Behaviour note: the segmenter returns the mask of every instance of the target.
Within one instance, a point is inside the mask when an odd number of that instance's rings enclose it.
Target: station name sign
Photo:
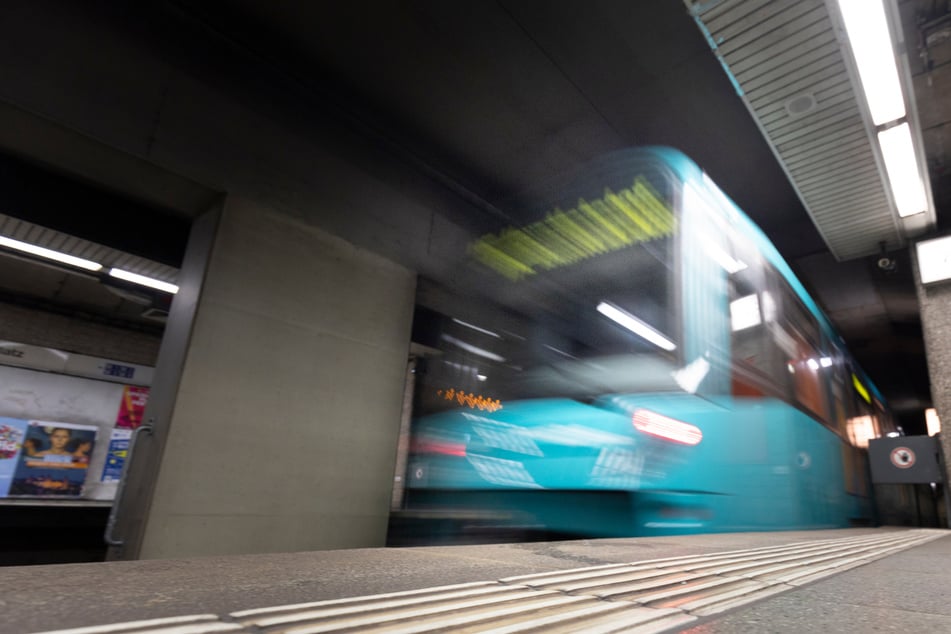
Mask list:
[[[137,385],[150,385],[154,372],[154,368],[145,366],[62,351],[55,349],[9,341],[0,341],[0,365],[5,365],[69,375]]]

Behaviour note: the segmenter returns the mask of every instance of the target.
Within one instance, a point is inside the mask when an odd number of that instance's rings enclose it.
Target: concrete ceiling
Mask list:
[[[259,0],[178,0],[157,10],[204,32],[213,46],[237,48],[297,87],[373,139],[437,173],[459,193],[515,220],[584,162],[607,151],[646,143],[676,146],[694,159],[767,233],[839,327],[853,352],[892,403],[908,414],[905,425],[915,431],[921,408],[931,402],[909,256],[902,250],[891,252],[899,267],[888,275],[877,268],[874,256],[837,261],[748,110],[683,2],[540,0],[375,2],[266,2]],[[945,148],[949,148],[951,70],[947,2],[907,0],[899,3],[929,160],[939,227],[947,215],[949,184]],[[110,169],[89,175],[73,164],[70,174],[131,195],[148,218],[187,217],[207,204],[208,191],[189,183],[176,183],[177,200],[145,200],[143,180],[127,177],[109,183]],[[149,244],[165,244],[166,254],[151,253],[113,236],[98,242],[168,264],[184,246],[180,233]],[[68,165],[67,141],[51,133],[43,136],[49,164]],[[37,157],[28,147],[13,147],[14,151]],[[24,139],[0,139],[5,148]]]

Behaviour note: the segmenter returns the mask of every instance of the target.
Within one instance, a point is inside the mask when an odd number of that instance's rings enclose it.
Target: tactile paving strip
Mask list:
[[[62,630],[54,634],[200,634],[222,632],[252,632],[262,634],[315,634],[327,632],[348,632],[402,634],[432,632],[495,633],[566,632],[607,633],[616,632],[655,633],[682,627],[691,621],[771,596],[947,535],[947,531],[922,529],[701,555],[677,557],[517,576],[491,581],[460,584],[402,592],[239,611],[225,616],[199,615]]]

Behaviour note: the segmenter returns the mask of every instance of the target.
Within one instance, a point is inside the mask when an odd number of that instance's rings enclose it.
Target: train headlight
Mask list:
[[[632,419],[634,427],[639,431],[669,441],[692,446],[700,443],[703,437],[702,431],[696,426],[661,415],[646,409],[639,409],[634,412]]]

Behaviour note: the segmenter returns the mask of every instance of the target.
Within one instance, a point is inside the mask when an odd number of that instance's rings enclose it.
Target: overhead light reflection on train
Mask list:
[[[452,318],[452,322],[481,333],[497,338],[501,338],[501,335],[489,330],[470,323],[456,318]]]
[[[468,343],[452,336],[443,334],[441,339],[471,353],[488,359],[494,361],[503,362],[507,359],[501,356],[474,345]]]
[[[671,351],[675,350],[677,346],[665,336],[640,319],[621,309],[607,302],[602,301],[597,307],[597,311],[612,320],[651,343],[665,350]]]

